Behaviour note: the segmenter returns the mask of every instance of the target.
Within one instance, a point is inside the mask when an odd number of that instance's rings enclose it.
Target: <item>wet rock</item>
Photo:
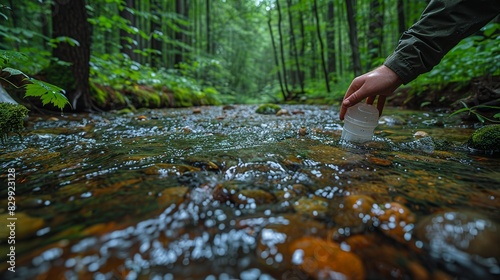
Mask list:
[[[374,164],[381,166],[385,166],[385,167],[393,165],[391,164],[393,163],[389,160],[381,158],[375,157],[369,157],[368,160],[369,161]]]
[[[478,129],[473,133],[468,141],[469,146],[475,149],[487,151],[500,151],[500,125],[488,125]]]
[[[338,227],[345,228],[349,228],[349,232],[352,233],[362,232],[366,227],[373,224],[373,219],[374,215],[372,212],[372,208],[375,202],[371,197],[364,195],[352,195],[345,197],[344,201],[339,205],[339,209],[336,212],[334,218],[333,218],[336,223]]]
[[[0,214],[0,219],[5,222],[0,228],[0,238],[5,241],[10,236],[14,236],[15,240],[20,240],[35,236],[38,230],[44,227],[45,223],[43,219],[41,218],[29,216],[29,215],[23,212],[16,212],[14,217],[7,214]],[[11,229],[8,225],[12,222],[16,226]],[[16,221],[10,221],[6,218],[16,218]]]
[[[224,110],[232,110],[236,109],[236,107],[232,105],[225,105],[221,108]]]
[[[392,203],[387,203],[381,206],[381,208],[375,209],[374,208],[374,212],[377,216],[379,220],[379,224],[378,226],[381,231],[388,236],[398,241],[403,243],[408,242],[411,238],[411,232],[414,228],[415,216],[410,210],[403,205],[397,202],[390,202]]]
[[[273,115],[277,113],[281,108],[279,105],[273,104],[262,104],[257,108],[255,112],[259,114],[269,114]]]
[[[314,146],[311,146],[307,156],[308,159],[325,164],[332,164],[342,166],[350,164],[355,164],[359,162],[364,159],[364,156],[359,154],[353,153],[341,148],[327,145],[318,145]]]
[[[149,167],[148,167],[143,170],[143,173],[149,175],[172,175],[170,174],[177,175],[181,175],[187,172],[193,172],[200,171],[200,169],[199,168],[187,165],[181,165],[162,163],[158,163],[154,165]]]
[[[418,240],[422,242],[424,247],[435,261],[443,265],[454,274],[463,275],[467,278],[474,279],[500,279],[500,250],[498,245],[500,244],[500,225],[487,217],[477,213],[465,211],[449,211],[428,216],[419,222],[415,230],[415,234]]]
[[[433,140],[430,136],[426,137],[423,137],[411,142],[399,144],[404,149],[412,151],[416,151],[420,152],[431,153],[435,150],[436,146],[436,145]]]
[[[324,217],[328,209],[328,203],[324,198],[315,196],[311,198],[303,197],[293,203],[293,207],[295,211],[301,214],[314,218]]]
[[[301,195],[305,194],[307,191],[307,187],[302,184],[294,184],[286,187],[281,190],[279,190],[274,193],[278,200],[288,200],[296,198]]]
[[[302,115],[306,113],[302,110],[292,110],[292,114],[295,115]]]
[[[168,207],[173,204],[179,205],[184,199],[185,195],[189,192],[189,188],[184,186],[180,186],[178,187],[171,187],[164,190],[159,194],[157,201],[159,206],[164,208]]]
[[[429,136],[427,132],[423,131],[418,131],[414,133],[413,136],[418,139]]]
[[[302,127],[298,129],[297,134],[300,136],[304,136],[308,134],[308,131],[306,127]]]
[[[404,125],[407,123],[405,119],[399,116],[381,116],[379,119],[379,124],[384,124],[388,126]]]
[[[222,203],[226,203],[226,202],[230,201],[231,197],[236,191],[238,189],[231,189],[226,186],[223,184],[217,184],[214,188],[212,192],[212,195],[213,199]]]
[[[247,190],[242,190],[236,193],[231,196],[231,200],[238,205],[252,205],[256,206],[265,204],[272,203],[275,199],[273,195],[263,190],[259,189],[245,189]]]
[[[370,260],[365,262],[366,270],[371,272],[369,279],[418,279],[424,280],[431,279],[427,270],[423,267],[421,263],[406,251],[392,244],[388,244],[387,240],[376,234],[365,233],[352,236],[347,238],[342,244],[342,248],[349,248],[351,251],[364,260]]]
[[[292,263],[297,266],[303,271],[315,279],[365,279],[365,272],[363,264],[360,258],[354,254],[350,252],[343,251],[339,245],[335,243],[314,237],[303,237],[293,242],[289,249],[292,256]]]
[[[296,240],[308,236],[313,236],[321,238],[325,238],[326,232],[325,227],[322,223],[312,220],[306,218],[301,215],[292,214],[288,214],[274,217],[267,222],[271,222],[266,225],[260,230],[257,243],[256,254],[258,261],[266,267],[276,271],[277,275],[283,275],[283,271],[289,271],[293,269],[292,260],[291,244]],[[256,227],[266,220],[260,218],[256,225],[254,220],[250,221],[240,221],[240,225],[246,224],[250,224]]]
[[[276,114],[276,116],[289,116],[291,115],[288,110],[284,109],[280,109]]]
[[[195,108],[192,110],[193,114],[199,114],[203,111],[199,108]]]

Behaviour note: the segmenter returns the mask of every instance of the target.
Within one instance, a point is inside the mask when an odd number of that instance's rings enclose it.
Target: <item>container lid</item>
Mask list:
[[[348,108],[345,118],[348,121],[361,126],[366,126],[366,125],[374,127],[378,126],[379,113],[377,108],[372,105],[364,103],[360,103]]]

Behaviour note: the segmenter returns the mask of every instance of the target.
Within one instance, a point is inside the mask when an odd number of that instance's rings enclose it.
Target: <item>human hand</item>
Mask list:
[[[386,97],[392,95],[397,88],[402,84],[402,82],[398,75],[389,68],[383,65],[374,70],[355,78],[350,85],[344,97],[340,111],[340,120],[343,120],[348,107],[351,107],[366,98],[366,104],[373,104],[377,95],[378,95],[377,108],[381,116],[385,102]]]

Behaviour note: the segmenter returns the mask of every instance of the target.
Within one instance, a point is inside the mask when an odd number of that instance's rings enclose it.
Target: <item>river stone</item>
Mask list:
[[[371,197],[364,195],[350,195],[344,198],[343,204],[340,204],[339,209],[333,218],[338,227],[349,227],[351,233],[361,232],[368,226],[372,225],[373,221],[373,217],[372,208],[375,202]]]
[[[245,189],[247,190],[242,190],[236,193],[231,196],[231,200],[238,205],[249,205],[258,206],[264,204],[272,203],[276,199],[272,194],[260,189]]]
[[[292,243],[289,249],[292,256],[292,263],[297,266],[303,271],[315,279],[365,279],[365,272],[363,264],[360,258],[354,254],[350,252],[343,251],[339,244],[321,239],[316,237],[302,237]]]
[[[487,217],[477,213],[465,211],[447,211],[449,212],[438,213],[427,217],[419,222],[415,230],[415,234],[419,242],[423,242],[423,246],[434,260],[442,264],[449,270],[459,275],[461,274],[470,279],[500,279],[500,225]]]
[[[397,202],[385,203],[380,209],[373,209],[379,220],[379,229],[386,235],[400,242],[404,243],[410,240],[411,236],[410,231],[414,228],[415,216],[408,208],[401,204]]]
[[[319,197],[315,197],[309,198],[305,197],[301,197],[301,198],[293,203],[293,207],[296,212],[304,215],[309,216],[312,218],[324,217],[328,208],[328,203],[325,198]]]
[[[468,143],[472,148],[482,150],[488,150],[488,151],[492,150],[496,151],[500,150],[500,125],[487,125],[476,130],[471,136]]]
[[[256,252],[256,257],[260,263],[279,274],[292,270],[292,262],[290,248],[292,242],[305,236],[312,236],[324,238],[326,235],[325,224],[309,219],[297,214],[285,214],[278,217],[274,217],[267,220],[268,224],[260,230],[258,237]],[[240,221],[238,225],[251,224],[255,228],[250,231],[256,231],[261,224],[267,221],[260,217],[261,223],[256,224],[253,219]]]

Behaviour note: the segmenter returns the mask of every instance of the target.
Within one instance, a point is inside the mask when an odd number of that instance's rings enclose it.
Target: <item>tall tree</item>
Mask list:
[[[397,0],[397,12],[398,26],[398,30],[399,34],[402,34],[406,29],[406,28],[405,9],[403,0]]]
[[[351,0],[345,0],[347,12],[347,17],[349,28],[349,36],[351,49],[353,69],[354,74],[357,76],[361,75],[362,70],[361,63],[359,48],[359,44],[357,32],[357,26],[354,13],[354,9],[353,4]]]
[[[283,35],[282,26],[282,11],[279,0],[276,0],[276,4],[278,15],[278,29],[280,46],[280,50],[281,64],[283,75],[283,80],[285,88],[286,95],[284,99],[286,100],[290,100],[290,95],[291,93],[288,87],[287,71],[286,66],[285,56]]]
[[[275,41],[272,25],[271,15],[269,15],[268,20],[268,25],[274,56],[274,61],[275,63],[277,76],[283,98],[286,99],[287,94],[286,94],[282,79],[282,77],[280,69],[279,57],[277,47]]]
[[[137,35],[132,34],[121,27],[119,35],[120,39],[121,51],[132,59],[137,61],[137,54],[133,52],[134,47],[137,43]],[[134,0],[125,0],[123,9],[119,13],[121,17],[125,20],[127,25],[134,26],[135,24],[135,18],[131,11],[134,9]]]
[[[90,95],[89,76],[89,72],[90,68],[89,63],[90,59],[91,29],[90,25],[87,20],[87,13],[85,0],[54,0],[52,8],[52,16],[53,38],[64,37],[68,37],[77,41],[77,44],[71,44],[65,41],[58,44],[53,50],[53,56],[62,61],[71,63],[71,72],[75,80],[75,89],[66,94],[74,110],[83,111],[90,111],[92,104]]]
[[[317,0],[313,0],[313,13],[315,17],[316,25],[316,30],[319,43],[320,47],[320,55],[322,64],[322,68],[324,75],[325,83],[327,91],[328,92],[330,92],[329,80],[328,75],[326,64],[325,55],[324,45],[321,34],[322,33],[320,27],[320,22],[317,5]]]
[[[373,67],[375,60],[383,56],[381,51],[383,40],[383,30],[384,20],[383,5],[381,5],[380,0],[370,0],[369,17],[370,18],[368,32],[367,36],[368,40],[368,61],[366,65],[367,69],[365,70],[369,70]]]
[[[299,57],[294,28],[292,10],[292,0],[287,0],[287,6],[289,23],[290,41],[290,55],[294,58],[295,62],[295,71],[292,70],[291,73],[292,84],[294,87],[297,80],[301,89],[301,93],[305,93],[304,86],[304,82],[302,73],[299,61]]]
[[[326,31],[327,56],[327,69],[329,74],[336,73],[336,64],[335,41],[335,19],[334,0],[329,0],[327,4]]]

